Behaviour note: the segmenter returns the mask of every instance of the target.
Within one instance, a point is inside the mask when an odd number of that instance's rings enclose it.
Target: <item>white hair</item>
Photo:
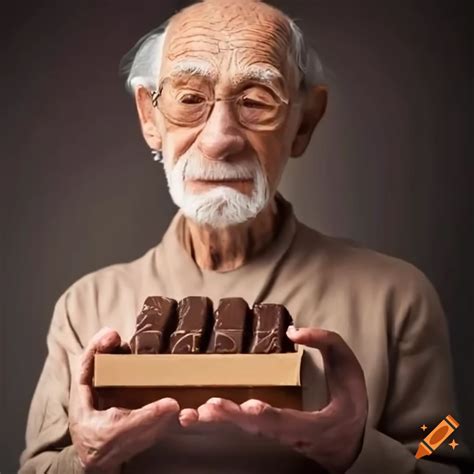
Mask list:
[[[202,225],[206,224],[215,227],[225,227],[242,223],[255,217],[263,210],[270,200],[270,189],[267,177],[257,157],[253,156],[236,162],[229,162],[225,160],[208,160],[191,147],[176,162],[163,150],[165,172],[171,197],[175,203],[187,217]],[[124,56],[121,63],[121,70],[127,76],[126,87],[132,93],[141,85],[151,90],[155,89],[159,78],[168,21],[140,39],[131,51]],[[324,84],[323,70],[316,52],[306,45],[302,32],[293,20],[287,17],[291,34],[289,54],[297,68],[299,84],[304,87]],[[207,75],[215,74],[204,61],[195,59],[177,62],[171,74],[186,72]],[[264,81],[274,79],[278,72],[255,66],[244,71],[244,75]],[[230,186],[222,185],[218,182],[227,180],[252,180],[252,188],[250,196]],[[217,181],[209,191],[198,192],[188,188],[187,183],[202,181]]]
[[[191,148],[175,163],[165,158],[164,165],[169,191],[174,203],[180,208],[184,215],[200,225],[209,225],[215,228],[225,227],[239,224],[254,218],[264,209],[270,198],[270,192],[267,178],[256,156],[239,162],[211,161],[205,158],[198,152]],[[249,196],[228,186],[214,186],[209,191],[201,192],[193,192],[185,187],[188,182],[195,180],[252,180],[252,191]]]
[[[132,94],[138,85],[142,85],[150,89],[156,88],[163,54],[163,49],[169,20],[140,39],[136,45],[122,58],[121,67],[122,73],[127,76],[126,87]],[[298,69],[300,82],[306,86],[324,84],[325,80],[322,65],[315,50],[306,44],[302,31],[292,19],[287,17],[291,33],[289,54],[293,56],[294,61]]]

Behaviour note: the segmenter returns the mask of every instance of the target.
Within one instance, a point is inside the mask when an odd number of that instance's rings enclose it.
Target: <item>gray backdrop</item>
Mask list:
[[[100,1],[65,2],[38,1],[4,10],[2,79],[7,81],[1,92],[2,99],[4,223],[6,269],[3,282],[1,348],[2,444],[0,466],[1,474],[14,472],[23,440],[28,405],[46,354],[45,338],[55,300],[78,277],[106,265],[135,258],[157,243],[174,212],[160,166],[153,163],[140,135],[133,105],[116,73],[121,55],[141,36],[186,3],[177,1]],[[330,92],[328,110],[305,157],[290,163],[280,190],[294,203],[299,218],[326,233],[352,238],[379,250],[413,262],[427,274],[440,292],[450,324],[462,431],[474,446],[472,289],[470,284],[472,205],[470,162],[472,122],[472,36],[469,30],[472,19],[468,1],[298,1],[277,2],[303,25],[326,66]]]

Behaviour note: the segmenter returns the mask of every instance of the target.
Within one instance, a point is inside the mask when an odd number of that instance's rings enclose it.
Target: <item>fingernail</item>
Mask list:
[[[287,333],[294,333],[298,331],[298,329],[293,325],[289,325],[287,329]]]

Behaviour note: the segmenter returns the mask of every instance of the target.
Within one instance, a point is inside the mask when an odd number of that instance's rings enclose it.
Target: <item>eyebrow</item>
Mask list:
[[[281,73],[273,69],[268,68],[260,66],[250,66],[236,76],[232,81],[234,84],[238,84],[244,81],[248,80],[252,80],[264,83],[271,84],[275,84],[284,85],[286,81],[285,80]]]
[[[236,87],[248,81],[253,81],[268,85],[278,94],[285,94],[287,90],[287,84],[283,75],[277,70],[267,67],[256,65],[246,67],[246,68],[231,79],[232,84]],[[217,81],[218,77],[218,73],[214,67],[205,60],[193,59],[187,59],[174,64],[168,77],[175,78],[188,75],[192,76],[196,76],[208,79],[212,81]]]
[[[185,60],[179,62],[175,64],[169,74],[171,77],[175,77],[183,75],[188,75],[206,77],[206,78],[215,79],[217,78],[217,74],[214,68],[208,62],[200,60]]]

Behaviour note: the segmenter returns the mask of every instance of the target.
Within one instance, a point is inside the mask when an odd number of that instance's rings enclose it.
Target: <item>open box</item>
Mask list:
[[[249,399],[259,399],[276,407],[302,409],[302,399],[300,373],[303,349],[300,345],[296,352],[268,354],[130,354],[96,354],[95,359],[94,385],[96,389],[96,405],[99,410],[111,407],[137,408],[164,397],[171,397],[177,400],[181,408],[196,408],[212,397],[221,397],[241,403]]]

